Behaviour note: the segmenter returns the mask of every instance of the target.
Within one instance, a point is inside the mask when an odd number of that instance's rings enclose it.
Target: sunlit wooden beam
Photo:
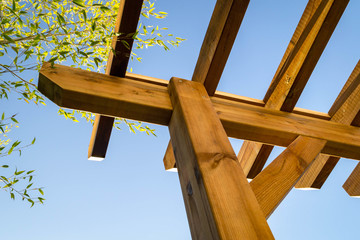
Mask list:
[[[111,116],[126,118],[163,125],[168,125],[172,112],[172,107],[167,89],[163,82],[135,80],[130,78],[121,78],[58,65],[51,69],[50,64],[45,64],[39,73],[39,90],[51,100],[60,106],[75,109]],[[322,152],[326,154],[356,159],[360,159],[360,128],[345,125],[321,119],[324,115],[320,114],[318,118],[268,109],[252,104],[247,103],[248,99],[237,101],[236,97],[230,99],[225,94],[224,99],[218,96],[210,97],[213,105],[229,137],[237,138],[261,142],[274,145],[287,146],[300,135],[326,140],[327,142]]]
[[[201,49],[192,78],[193,81],[199,82],[204,84],[205,88],[210,96],[214,95],[221,76],[235,40],[237,34],[249,3],[249,0],[217,0]],[[169,143],[163,159],[165,168],[167,170],[173,171],[176,169],[176,165],[171,143]]]
[[[169,130],[179,172],[179,177],[189,223],[192,239],[225,239],[231,240],[236,239],[274,239],[264,216],[248,183],[222,125],[209,97],[203,85],[199,83],[176,78],[172,78],[169,84],[169,91],[172,104],[174,110],[169,125]]]
[[[331,121],[349,125],[352,124],[353,126],[353,122],[360,110],[360,60],[358,62],[337,98],[329,111],[329,115],[331,116]],[[297,183],[294,187],[301,189],[310,189],[308,188],[320,189],[328,177],[335,166],[339,159],[338,157],[335,157],[323,155],[319,155],[314,161]]]
[[[321,151],[327,141],[301,136],[300,136],[292,143],[274,160],[250,182],[250,184],[261,207],[267,219],[271,214],[291,190],[296,182],[306,169]]]
[[[291,112],[299,98],[304,88],[336,26],[349,0],[310,0],[307,5],[279,66],[264,99],[265,107],[273,109]],[[261,171],[274,146],[253,142],[249,142],[245,141],[238,154],[238,158],[248,178],[252,179]]]

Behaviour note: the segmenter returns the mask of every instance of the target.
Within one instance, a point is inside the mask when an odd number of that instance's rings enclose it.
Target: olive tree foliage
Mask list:
[[[104,72],[107,58],[111,50],[111,41],[114,35],[118,36],[123,33],[113,33],[120,0],[0,0],[0,99],[3,107],[10,95],[17,95],[17,99],[28,103],[41,104],[45,105],[44,99],[37,89],[32,79],[27,79],[27,72],[39,70],[44,60],[53,63],[62,63],[76,67],[99,72]],[[8,136],[9,132],[17,127],[19,123],[16,118],[16,113],[0,112],[1,116],[0,123],[0,161],[0,188],[8,192],[13,200],[17,196],[33,205],[44,201],[42,188],[33,187],[34,170],[12,170],[4,161],[11,161],[14,152],[21,154],[21,150],[35,142],[35,138],[27,144],[23,144],[20,140],[12,140]],[[144,0],[140,21],[137,31],[131,35],[134,39],[134,45],[130,60],[142,61],[136,50],[158,45],[167,51],[172,46],[176,47],[184,40],[166,32],[167,28],[160,28],[156,23],[167,16],[167,13],[155,10],[155,0]],[[114,128],[120,129],[119,123],[125,123],[132,132],[141,131],[155,136],[154,130],[146,126],[142,126],[140,122],[133,122],[122,119],[115,119]],[[59,109],[59,114],[67,118],[77,122],[77,115],[92,123],[94,118],[93,114],[79,111],[70,111],[63,109]],[[6,171],[11,171],[11,174],[5,175]]]

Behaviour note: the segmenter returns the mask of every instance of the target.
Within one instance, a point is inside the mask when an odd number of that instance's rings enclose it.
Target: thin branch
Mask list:
[[[36,88],[36,85],[25,80],[18,75],[10,69],[2,64],[0,64],[0,66],[6,69],[12,74],[18,78],[22,81]]]

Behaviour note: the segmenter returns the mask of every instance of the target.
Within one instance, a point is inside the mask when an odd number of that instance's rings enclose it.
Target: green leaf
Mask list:
[[[40,187],[38,190],[42,196],[43,194],[44,196],[44,193],[42,189]]]
[[[0,167],[4,168],[8,168],[9,166],[7,165],[3,165]]]
[[[18,173],[16,170],[14,174],[17,175],[19,175],[23,173],[24,172],[26,171],[19,171]]]
[[[35,206],[34,205],[34,201],[28,198],[27,200],[31,203],[31,207]]]
[[[87,15],[85,11],[86,10],[82,10],[81,12],[84,18],[84,22],[88,21],[87,20]]]
[[[84,1],[82,0],[73,0],[73,3],[77,5],[77,6],[84,7],[85,9]]]
[[[15,41],[7,35],[4,33],[3,32],[2,36],[11,43],[15,43]]]
[[[109,8],[105,6],[101,6],[100,9],[101,11],[106,12],[104,11],[109,11],[110,9]]]
[[[31,143],[33,145],[35,143],[36,139],[35,136]]]
[[[10,193],[11,197],[11,199],[15,200],[15,196],[14,193]]]
[[[96,23],[97,22],[93,21],[91,27],[92,31],[95,31],[96,27]]]
[[[11,120],[16,123],[18,123],[18,122],[15,118],[11,117]]]

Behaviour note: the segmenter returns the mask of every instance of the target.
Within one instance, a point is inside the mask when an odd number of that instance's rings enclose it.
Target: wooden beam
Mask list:
[[[295,185],[308,167],[310,168],[308,174],[312,174],[314,170],[311,169],[313,160],[317,164],[314,166],[319,167],[319,162],[323,163],[328,156],[323,155],[317,156],[325,145],[327,141],[300,136],[290,146],[252,181],[251,185],[262,209],[267,217],[272,213],[286,195]],[[348,82],[344,87],[329,113],[333,115],[330,121],[349,125],[357,115],[360,109],[360,75],[358,74],[360,63],[355,68],[355,74],[351,74]],[[339,159],[331,159],[336,162]]]
[[[58,65],[51,69],[50,64],[45,64],[39,73],[39,90],[52,101],[63,107],[98,113],[103,115],[127,118],[164,125],[168,125],[172,112],[172,108],[167,88],[161,84],[138,81],[133,79],[116,77]],[[326,140],[327,143],[322,152],[326,154],[356,159],[360,159],[360,128],[341,124],[320,119],[326,115],[320,113],[318,118],[269,109],[239,101],[213,96],[211,100],[229,137],[237,138],[261,142],[273,145],[287,146],[300,135]]]
[[[271,214],[291,190],[296,182],[306,169],[321,151],[327,141],[301,136],[300,136],[292,143],[272,162],[250,182],[250,184],[259,203],[267,219]]]
[[[308,3],[290,42],[277,70],[270,86],[264,98],[265,107],[273,109],[291,112],[294,108],[304,88],[337,24],[349,0],[310,0]],[[251,143],[245,142],[239,151],[238,158],[248,178],[252,179],[261,171],[273,148],[272,146],[266,145],[259,143]]]
[[[346,181],[343,186],[344,190],[352,197],[360,197],[360,164],[357,164],[357,165]]]
[[[353,122],[360,110],[360,60],[358,62],[337,98],[329,111],[329,115],[332,116],[331,121],[349,125],[354,123]],[[308,169],[297,183],[295,187],[301,189],[307,189],[309,188],[320,189],[326,180],[337,163],[340,158],[323,155],[320,155]]]
[[[195,69],[192,78],[193,81],[203,83],[209,95],[212,96],[215,92],[227,60],[230,53],[242,21],[249,3],[249,0],[217,0],[201,49],[199,55]]]
[[[249,0],[217,0],[202,46],[199,55],[195,69],[192,77],[192,81],[203,83],[209,95],[214,96],[215,92],[235,40],[242,21],[249,3]],[[169,143],[163,159],[165,168],[165,169],[172,171],[176,168],[174,155],[172,152],[172,147],[170,141]]]
[[[106,151],[109,141],[111,135],[112,127],[113,129],[114,118],[112,117],[97,114],[95,117],[92,133],[90,142],[88,150],[88,158],[89,160],[98,161],[102,161],[105,157]]]
[[[169,125],[170,136],[177,162],[181,187],[191,230],[192,239],[252,239],[274,239],[262,212],[238,162],[232,147],[203,85],[195,82],[176,78],[172,78],[169,85],[169,93],[174,110]]]
[[[119,77],[124,77],[126,72],[133,42],[133,38],[125,35],[137,32],[136,31],[138,22],[143,2],[143,0],[122,0],[120,3],[119,9],[114,30],[115,33],[121,33],[122,35],[113,37],[111,46],[115,51],[110,51],[106,69],[106,74]],[[105,157],[113,126],[114,118],[111,117],[98,115],[96,117],[92,132],[91,138],[88,151],[88,156],[89,160],[103,160]],[[124,40],[128,46],[124,45]]]

